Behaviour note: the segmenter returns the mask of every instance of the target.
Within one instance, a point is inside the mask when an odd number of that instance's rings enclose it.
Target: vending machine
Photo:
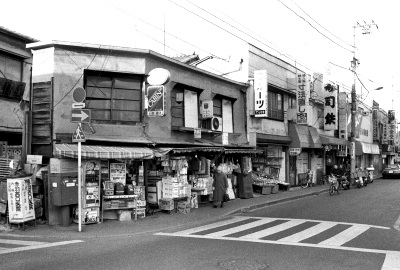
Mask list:
[[[100,161],[94,160],[90,160],[82,162],[82,200],[81,204],[82,206],[82,224],[98,223],[100,220],[100,195],[101,191],[100,187],[101,179],[101,165]],[[78,209],[75,209],[75,215],[78,219]]]

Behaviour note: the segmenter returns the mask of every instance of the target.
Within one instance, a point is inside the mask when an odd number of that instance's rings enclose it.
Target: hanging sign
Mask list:
[[[147,89],[148,108],[147,113],[148,116],[164,116],[165,114],[165,101],[164,103],[165,95],[164,97],[165,90],[164,92],[165,87],[163,85],[160,85],[156,86],[149,86]]]
[[[387,134],[388,132],[387,138],[389,141],[393,141],[395,140],[396,130],[396,124],[392,123],[390,124],[388,124],[388,129]]]
[[[327,84],[324,88],[324,130],[337,130],[338,128],[338,116],[337,91],[337,87],[333,85],[329,84]]]
[[[373,140],[379,140],[378,119],[379,104],[375,101],[373,99],[372,113],[373,131]]]
[[[297,109],[297,124],[308,124],[308,112],[309,108],[310,90],[310,76],[303,73],[301,74],[297,74],[297,87],[296,92],[297,106],[296,111]]]
[[[388,142],[388,120],[387,118],[383,118],[382,121],[383,126],[382,127],[382,144],[387,144]]]
[[[197,139],[201,139],[201,128],[194,128],[194,138]]]
[[[227,132],[223,132],[222,135],[222,144],[224,145],[228,145],[229,143],[228,137],[228,133]]]
[[[22,223],[31,220],[35,220],[35,215],[33,195],[31,180],[31,177],[24,177],[20,178],[13,178],[7,179],[8,206],[9,212],[9,219],[10,223]]]
[[[254,103],[255,113],[255,117],[267,117],[268,107],[268,92],[267,71],[265,70],[258,70],[254,71],[254,97],[255,105]]]
[[[338,106],[339,118],[338,126],[339,124],[339,138],[347,140],[348,135],[347,132],[347,94],[344,92],[340,92],[339,95],[339,102]]]
[[[295,156],[301,153],[301,148],[289,148],[289,155],[291,156]]]

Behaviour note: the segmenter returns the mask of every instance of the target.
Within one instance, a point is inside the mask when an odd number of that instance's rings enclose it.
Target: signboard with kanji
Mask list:
[[[378,118],[379,104],[375,101],[373,101],[372,112],[373,131],[373,140],[378,140],[379,138],[378,122]]]
[[[257,70],[255,71],[254,72],[254,99],[255,117],[267,117],[268,111],[268,92],[267,71],[265,70]]]
[[[383,118],[382,121],[382,144],[387,144],[388,142],[388,122],[387,118]]]
[[[339,100],[338,109],[339,117],[338,121],[339,131],[339,138],[342,139],[347,139],[348,136],[347,131],[347,94],[344,92],[340,92],[339,95]]]
[[[11,178],[7,179],[8,206],[9,216],[9,223],[22,223],[31,220],[35,220],[35,213],[33,195],[31,180],[31,177],[24,177],[20,178]]]
[[[297,79],[296,77],[297,85],[296,93],[297,105],[297,109],[296,107],[297,113],[297,124],[308,124],[308,112],[309,108],[310,90],[310,76],[304,73],[300,74],[297,74]]]
[[[337,91],[337,87],[333,85],[329,84],[327,84],[324,88],[324,130],[337,130],[338,128],[338,116]]]
[[[388,124],[388,134],[387,138],[388,137],[387,139],[390,141],[394,141],[395,140],[396,130],[396,124],[392,123]]]
[[[165,87],[162,85],[159,85],[155,86],[149,86],[147,89],[148,106],[147,115],[150,116],[164,116],[165,114],[165,90],[164,92]]]

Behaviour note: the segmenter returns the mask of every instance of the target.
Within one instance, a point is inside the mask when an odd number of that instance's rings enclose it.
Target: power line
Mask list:
[[[293,3],[304,13],[311,19],[316,23],[322,28],[336,38],[340,40],[345,43],[351,47],[355,49],[354,45],[352,45],[343,40],[332,33],[327,29],[324,27],[314,19],[298,5],[295,1],[291,0],[289,0]]]
[[[333,43],[340,47],[349,52],[354,53],[354,51],[352,51],[344,47],[333,40],[327,36],[323,33],[321,32],[308,21],[303,17],[301,16],[292,9],[285,4],[280,0],[276,0],[278,1],[284,6],[291,11],[297,16],[302,19],[306,22],[314,29],[320,34],[329,40]]]

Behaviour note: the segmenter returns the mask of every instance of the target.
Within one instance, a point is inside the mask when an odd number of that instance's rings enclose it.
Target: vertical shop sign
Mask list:
[[[387,138],[389,141],[393,141],[395,140],[396,130],[396,124],[392,123],[388,124],[388,133]]]
[[[378,124],[378,118],[379,104],[375,101],[373,100],[372,112],[373,130],[373,140],[377,140],[379,139]]]
[[[268,87],[267,74],[267,70],[257,70],[255,71],[254,72],[254,101],[255,117],[267,117],[268,107]]]
[[[229,143],[228,134],[227,132],[223,132],[222,135],[222,144],[224,145],[228,145]]]
[[[356,113],[355,118],[355,131],[354,131],[356,139],[357,138],[361,137],[360,136],[361,125],[363,120],[363,109],[359,107]]]
[[[388,110],[388,123],[391,124],[395,122],[395,110]]]
[[[339,105],[338,103],[339,109],[338,107],[339,113],[339,138],[343,139],[347,139],[348,134],[347,133],[347,94],[344,92],[340,92],[339,95]]]
[[[338,115],[337,94],[337,87],[336,87],[332,85],[325,86],[324,89],[324,130],[337,130],[338,128]]]
[[[152,116],[164,116],[165,114],[165,99],[164,95],[165,91],[164,90],[165,87],[162,85],[158,85],[156,86],[149,86],[147,89],[148,108],[147,115],[151,117]]]
[[[297,87],[296,92],[297,106],[297,124],[308,124],[308,111],[310,95],[310,76],[304,73],[300,74],[297,74]]]
[[[382,144],[387,144],[388,142],[388,120],[386,117],[382,119]]]

